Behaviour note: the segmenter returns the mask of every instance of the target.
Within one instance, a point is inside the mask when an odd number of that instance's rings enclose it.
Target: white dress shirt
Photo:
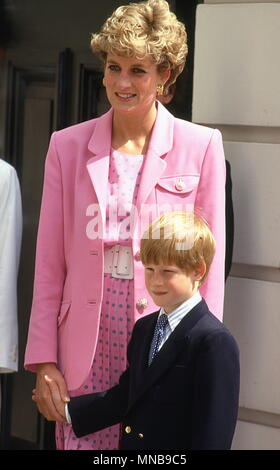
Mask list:
[[[189,299],[184,302],[171,312],[168,314],[165,311],[163,307],[160,309],[159,316],[164,313],[168,315],[168,323],[165,328],[164,335],[158,349],[159,350],[183,318],[203,299],[200,294],[199,291]]]

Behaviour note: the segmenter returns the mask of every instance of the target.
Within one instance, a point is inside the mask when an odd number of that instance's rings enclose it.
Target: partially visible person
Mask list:
[[[135,324],[128,350],[128,366],[116,386],[103,392],[72,398],[66,407],[59,397],[58,389],[54,381],[45,376],[54,396],[58,398],[57,405],[62,416],[72,423],[75,434],[79,437],[93,432],[118,422],[122,422],[121,450],[230,450],[236,424],[239,394],[239,353],[237,343],[231,334],[215,316],[210,313],[206,303],[199,293],[199,288],[206,279],[215,251],[215,241],[206,223],[191,213],[174,212],[165,214],[151,224],[141,241],[141,259],[145,268],[145,280],[147,289],[160,310],[141,319]]]
[[[21,194],[17,175],[15,169],[3,159],[0,158],[0,373],[8,373],[18,371],[18,329],[17,306],[17,279],[21,245],[22,229],[22,213]],[[14,33],[11,20],[8,14],[7,5],[6,1],[0,0],[0,66],[5,65],[7,48],[11,43],[14,38]],[[0,129],[0,137],[4,133],[4,129]]]
[[[15,372],[18,368],[18,330],[17,307],[17,279],[20,253],[22,230],[22,213],[20,187],[15,169],[4,160],[0,159],[0,373]]]
[[[117,383],[126,366],[126,349],[135,321],[157,309],[154,300],[145,287],[143,269],[139,256],[140,238],[149,221],[162,213],[179,207],[198,212],[207,220],[217,241],[217,249],[208,277],[200,290],[214,315],[221,319],[223,315],[225,234],[225,162],[221,135],[219,131],[174,118],[157,99],[170,84],[174,83],[184,68],[187,54],[187,37],[185,27],[170,10],[166,0],[149,0],[118,7],[106,21],[99,33],[93,35],[91,43],[93,51],[101,57],[104,65],[104,84],[111,109],[102,116],[56,132],[52,135],[46,160],[43,193],[37,241],[34,292],[24,366],[37,374],[36,384],[38,409],[46,418],[58,420],[56,436],[57,449],[70,450],[100,449],[104,450],[117,449],[119,442],[119,426],[114,426],[78,440],[70,426],[62,424],[51,393],[44,380],[45,373],[58,384],[62,400],[91,391],[100,392]]]

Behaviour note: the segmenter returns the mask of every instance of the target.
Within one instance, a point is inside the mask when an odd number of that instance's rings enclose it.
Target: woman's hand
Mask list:
[[[55,405],[56,409],[59,413],[64,419],[64,421],[66,420],[65,405],[65,401],[62,401],[60,397],[60,392],[57,383],[52,379],[49,376],[45,375],[45,380],[48,385],[52,395],[53,401]],[[70,400],[65,400],[68,401]]]
[[[66,402],[70,400],[68,396],[66,384],[62,375],[54,363],[37,364],[37,373],[36,388],[33,392],[32,400],[36,402],[39,411],[47,420],[52,421],[65,422],[64,406]],[[50,388],[45,376],[53,382],[53,386]]]

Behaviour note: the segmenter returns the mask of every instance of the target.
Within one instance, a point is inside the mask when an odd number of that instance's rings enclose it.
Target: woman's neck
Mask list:
[[[119,151],[130,154],[145,154],[147,151],[150,137],[155,120],[157,112],[155,104],[154,104],[147,113],[143,114],[139,113],[129,114],[131,113],[119,113],[114,110],[113,121],[112,144],[113,148]]]

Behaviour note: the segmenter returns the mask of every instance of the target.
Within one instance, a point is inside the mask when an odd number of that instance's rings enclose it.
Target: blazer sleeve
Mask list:
[[[202,342],[196,360],[193,386],[191,428],[190,432],[191,450],[226,450],[230,449],[235,429],[237,419],[239,395],[240,370],[239,363],[239,351],[236,342],[230,333],[226,330],[216,330],[205,338]]]
[[[224,154],[221,134],[219,130],[214,130],[205,155],[201,170],[200,178],[195,205],[195,211],[207,221],[216,241],[216,252],[208,275],[200,290],[208,305],[211,312],[222,321],[223,313],[224,291],[225,276],[224,278],[225,262],[225,183],[226,175]]]
[[[125,411],[127,407],[129,390],[129,367],[121,376],[118,384],[110,389],[104,392],[89,394],[71,398],[68,408],[71,418],[72,425],[75,435],[79,437],[89,434],[113,425],[122,422]]]
[[[60,163],[56,149],[54,132],[51,139],[46,159],[42,200],[37,240],[33,298],[27,344],[25,355],[25,368],[35,371],[35,364],[49,362],[57,363],[57,319],[60,307],[66,271],[66,266],[64,252],[63,196],[63,189]]]
[[[127,348],[127,357],[129,366],[120,377],[118,384],[104,392],[98,393],[94,393],[71,398],[68,408],[70,414],[73,429],[77,437],[83,436],[122,422],[128,405],[130,390],[130,366],[133,356],[137,355],[137,350],[135,338],[137,334],[136,332],[139,328],[139,320],[135,325],[132,334],[132,336]]]
[[[17,279],[20,253],[22,230],[22,212],[20,188],[16,172],[13,167],[1,161],[0,170],[0,326],[0,372],[4,373],[17,371],[18,365],[18,331],[17,308]]]

